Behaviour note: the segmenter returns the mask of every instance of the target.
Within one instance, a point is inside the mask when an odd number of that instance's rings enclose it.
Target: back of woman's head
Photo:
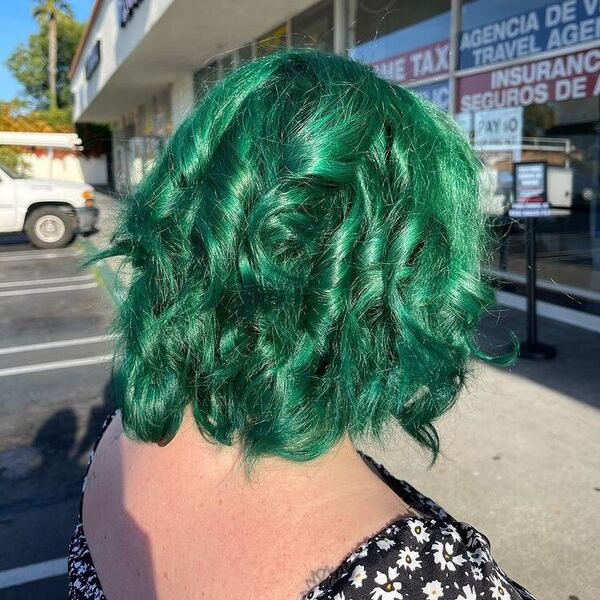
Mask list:
[[[411,92],[379,79],[371,69],[346,59],[313,51],[288,51],[245,64],[211,89],[173,135],[150,173],[129,197],[108,255],[123,255],[132,263],[132,283],[115,324],[120,341],[116,362],[117,392],[126,431],[136,439],[159,442],[175,435],[187,405],[191,405],[199,429],[207,438],[223,444],[240,443],[248,460],[271,454],[298,461],[316,458],[345,436],[382,438],[388,424],[398,422],[409,434],[436,452],[438,441],[431,422],[452,404],[468,372],[468,357],[476,351],[471,338],[491,293],[480,275],[484,223],[479,207],[479,164],[469,144],[450,117]]]

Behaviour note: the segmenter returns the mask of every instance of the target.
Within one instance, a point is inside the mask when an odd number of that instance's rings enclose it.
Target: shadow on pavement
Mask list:
[[[541,342],[555,346],[558,355],[554,359],[537,361],[520,358],[510,371],[515,374],[557,391],[581,402],[600,408],[600,370],[597,365],[600,355],[600,334],[545,318],[538,318],[538,337]],[[510,331],[514,332],[519,339],[524,339],[526,332],[526,316],[524,312],[507,308],[499,308],[485,317],[480,327],[478,338],[483,349],[497,355],[510,341]]]

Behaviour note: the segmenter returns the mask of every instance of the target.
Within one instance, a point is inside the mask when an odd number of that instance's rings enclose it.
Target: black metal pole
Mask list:
[[[527,264],[527,343],[530,348],[535,348],[537,345],[537,315],[536,304],[537,300],[536,289],[536,268],[536,221],[535,217],[526,217],[526,224]]]
[[[537,335],[537,290],[536,281],[537,277],[536,242],[536,217],[525,217],[526,226],[527,280],[527,337],[526,341],[521,343],[520,354],[521,358],[538,359],[550,359],[556,357],[556,350],[554,347],[538,342]]]

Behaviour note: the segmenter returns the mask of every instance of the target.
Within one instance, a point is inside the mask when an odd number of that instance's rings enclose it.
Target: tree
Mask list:
[[[83,31],[84,25],[70,17],[67,13],[55,12],[55,22],[57,33],[56,66],[50,70],[50,20],[43,20],[40,25],[40,31],[29,36],[27,43],[19,44],[7,60],[6,64],[16,78],[25,88],[25,95],[37,109],[49,109],[53,111],[56,107],[63,108],[70,107],[71,103],[68,76],[69,68]],[[52,69],[55,74],[55,92],[51,91],[49,74]]]
[[[72,21],[73,17],[72,9],[69,4],[64,0],[36,0],[36,4],[32,12],[35,19],[39,22],[42,27],[46,21],[48,24],[48,75],[49,107],[51,111],[57,108],[57,88],[56,84],[57,66],[57,19],[58,15],[69,17]]]

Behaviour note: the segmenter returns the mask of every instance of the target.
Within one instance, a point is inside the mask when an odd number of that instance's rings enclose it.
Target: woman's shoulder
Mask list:
[[[383,479],[421,515],[400,518],[359,546],[333,571],[305,596],[304,600],[319,598],[323,600],[407,600],[415,598],[422,600],[533,600],[532,594],[510,579],[493,558],[489,539],[468,523],[457,521],[435,502],[419,492],[406,482],[396,479],[382,466],[363,454],[364,459],[376,467]]]

